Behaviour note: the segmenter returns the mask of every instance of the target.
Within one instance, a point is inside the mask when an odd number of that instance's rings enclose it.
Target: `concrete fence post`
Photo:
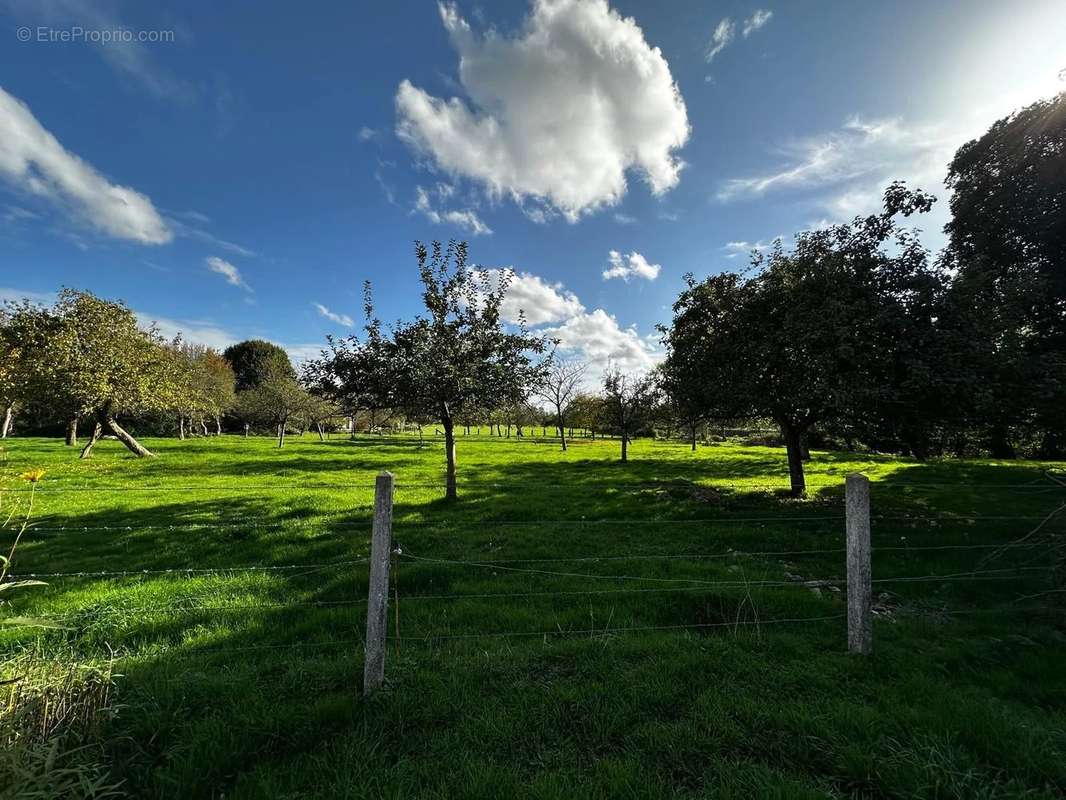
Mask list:
[[[848,646],[849,652],[864,655],[871,654],[873,641],[872,618],[872,592],[870,524],[870,480],[863,474],[849,474],[846,479],[846,541]]]
[[[363,691],[368,696],[381,687],[384,679],[391,544],[394,476],[386,471],[376,477],[370,566]]]

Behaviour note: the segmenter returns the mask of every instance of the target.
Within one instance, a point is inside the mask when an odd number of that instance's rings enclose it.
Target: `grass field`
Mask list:
[[[69,630],[8,629],[0,634],[8,674],[28,657],[114,664],[113,716],[102,723],[102,761],[131,797],[323,798],[1061,797],[1066,789],[1066,629],[1044,550],[1019,546],[984,564],[996,546],[1023,536],[1066,500],[1066,490],[1044,477],[1045,463],[977,461],[914,463],[888,457],[817,452],[809,465],[810,497],[788,500],[784,452],[770,449],[638,441],[622,466],[616,441],[577,441],[566,454],[550,443],[459,436],[460,502],[443,501],[443,445],[406,438],[303,439],[278,452],[269,439],[149,440],[157,460],[134,460],[115,442],[102,442],[88,463],[54,440],[14,439],[5,444],[4,505],[29,497],[17,474],[37,466],[47,471],[34,498],[36,524],[16,556],[16,575],[45,574],[48,585],[19,595],[17,612],[52,616]],[[389,643],[386,690],[367,701],[360,696],[372,479],[383,468],[396,473],[395,538],[403,551],[394,568],[400,635]],[[875,593],[879,596],[873,658],[847,655],[843,596],[830,585],[808,587],[794,578],[837,582],[844,578],[842,480],[852,470],[872,478]],[[1066,513],[1049,521],[1041,532],[1062,536]]]

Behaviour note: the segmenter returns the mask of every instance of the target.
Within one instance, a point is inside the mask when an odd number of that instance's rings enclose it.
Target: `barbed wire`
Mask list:
[[[70,577],[87,578],[125,577],[147,575],[180,575],[255,572],[328,569],[369,563],[367,558],[346,561],[312,564],[259,565],[207,568],[175,568],[108,571],[55,572],[47,573],[24,573],[8,576],[13,580],[50,578],[66,578]]]
[[[565,629],[561,628],[535,631],[501,631],[458,634],[446,634],[432,633],[417,635],[405,635],[398,638],[405,644],[443,640],[486,638],[539,638],[569,636],[601,636],[640,632],[691,630],[710,628],[734,628],[748,626],[799,624],[840,619],[845,618],[845,613],[820,616],[712,623],[693,623],[670,625],[626,626],[609,628]],[[320,641],[255,645],[208,649],[190,653],[177,653],[179,657],[189,658],[201,656],[251,651],[327,647],[364,644],[364,638]],[[115,657],[122,660],[144,657],[143,654],[126,654]],[[396,641],[398,637],[390,635],[385,638],[390,641]]]
[[[774,586],[797,585],[804,586],[810,582],[789,580],[785,581],[746,580],[727,581],[692,578],[669,578],[653,576],[611,575],[532,569],[523,569],[492,562],[479,562],[423,557],[403,552],[400,556],[418,562],[472,567],[504,571],[513,573],[600,580],[645,581],[660,583],[682,583],[691,585],[727,587],[732,588],[751,586]],[[873,583],[892,582],[914,582],[959,580],[967,576],[1000,576],[1007,572],[1014,573],[1028,571],[1051,571],[1051,567],[1021,567],[990,570],[978,570],[960,573],[875,579]],[[827,583],[846,584],[846,581],[830,580]]]
[[[301,483],[297,484],[253,484],[222,486],[201,484],[130,486],[39,486],[32,489],[20,487],[0,487],[0,492],[15,493],[117,492],[182,491],[204,491],[237,492],[243,491],[368,490],[376,488],[374,483]],[[1037,492],[1066,490],[1066,486],[1057,482],[1004,484],[1000,483],[932,482],[888,482],[874,479],[870,483],[871,489],[941,488],[993,490],[1031,490]],[[749,489],[769,489],[779,491],[791,491],[791,485],[784,483],[753,483],[715,480],[697,483],[684,478],[671,478],[658,481],[622,483],[610,483],[609,490],[644,489],[660,489],[674,487]],[[582,485],[561,485],[557,482],[537,481],[503,482],[468,480],[457,483],[457,489],[496,488],[550,488],[565,492],[588,491],[590,487]],[[445,480],[434,481],[394,483],[394,489],[446,489]],[[843,488],[846,484],[840,480],[829,483],[807,483],[806,490],[815,490]]]
[[[575,519],[421,521],[394,517],[396,527],[416,526],[423,528],[443,529],[482,526],[517,527],[521,526],[616,525],[720,525],[780,522],[824,522],[845,520],[844,515],[794,515],[782,514],[774,516],[707,518],[623,519],[619,518]],[[320,527],[330,531],[367,529],[373,521],[368,516],[363,522],[335,522],[328,518],[305,521],[285,521],[197,522],[161,524],[115,525],[31,525],[30,530],[36,533],[164,531],[213,529],[276,529],[301,530]],[[946,515],[938,516],[872,515],[871,522],[940,523],[981,521],[1030,521],[1045,519],[1039,515]]]
[[[406,636],[399,637],[404,643],[421,640],[429,641],[445,639],[536,637],[590,635],[609,635],[621,633],[686,630],[697,629],[788,624],[797,624],[842,619],[847,614],[834,614],[821,616],[749,620],[739,620],[732,622],[706,623],[691,623],[672,625],[627,626],[581,629],[561,629],[534,631],[518,631],[484,632],[464,634],[426,634],[422,636]],[[394,641],[398,638],[391,634],[387,639]]]

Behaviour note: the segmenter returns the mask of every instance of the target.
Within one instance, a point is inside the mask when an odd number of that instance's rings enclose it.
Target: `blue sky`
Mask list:
[[[511,267],[518,273],[511,310],[559,336],[566,351],[602,367],[609,359],[638,370],[657,359],[654,324],[665,321],[686,271],[700,276],[742,266],[753,246],[872,210],[885,183],[900,177],[936,193],[942,202],[921,224],[930,247],[939,247],[948,198],[940,182],[953,149],[1017,106],[1066,87],[1066,4],[1060,0],[859,3],[675,2],[664,4],[586,0],[440,5],[433,2],[197,4],[72,0],[0,0],[0,295],[46,299],[62,284],[121,299],[164,331],[220,347],[248,336],[277,340],[297,358],[317,350],[326,335],[359,328],[362,281],[372,279],[382,318],[409,317],[420,310],[412,240],[467,238],[474,261],[489,268]]]

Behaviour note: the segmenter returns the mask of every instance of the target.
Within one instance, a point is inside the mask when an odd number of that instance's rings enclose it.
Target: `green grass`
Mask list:
[[[514,798],[721,797],[1061,797],[1066,787],[1066,637],[1057,594],[1018,600],[1053,587],[1044,552],[1020,547],[983,566],[989,547],[1017,539],[1066,499],[1035,463],[979,461],[915,463],[890,457],[817,452],[809,466],[810,497],[789,500],[783,451],[638,441],[627,466],[617,462],[617,441],[579,441],[565,454],[556,445],[485,437],[459,437],[460,502],[444,502],[442,444],[406,438],[291,438],[281,452],[266,439],[151,440],[156,460],[132,460],[116,442],[102,442],[89,463],[54,440],[10,439],[0,473],[4,505],[28,497],[16,474],[37,466],[48,470],[35,498],[37,523],[16,558],[16,574],[132,571],[126,576],[62,575],[17,600],[18,613],[56,616],[70,631],[4,630],[0,646],[8,657],[29,651],[91,663],[115,656],[117,714],[103,732],[107,764],[133,797],[409,797]],[[874,585],[887,613],[875,623],[875,656],[865,660],[846,654],[843,598],[831,589],[757,584],[844,578],[842,480],[859,469],[872,478],[876,581],[1021,566],[1023,573]],[[394,537],[404,551],[395,568],[401,640],[389,642],[386,690],[368,701],[360,695],[373,477],[384,468],[397,475]],[[1043,531],[1061,537],[1065,524],[1057,516]],[[773,620],[823,617],[828,620],[781,624]],[[755,553],[829,550],[788,556]]]

